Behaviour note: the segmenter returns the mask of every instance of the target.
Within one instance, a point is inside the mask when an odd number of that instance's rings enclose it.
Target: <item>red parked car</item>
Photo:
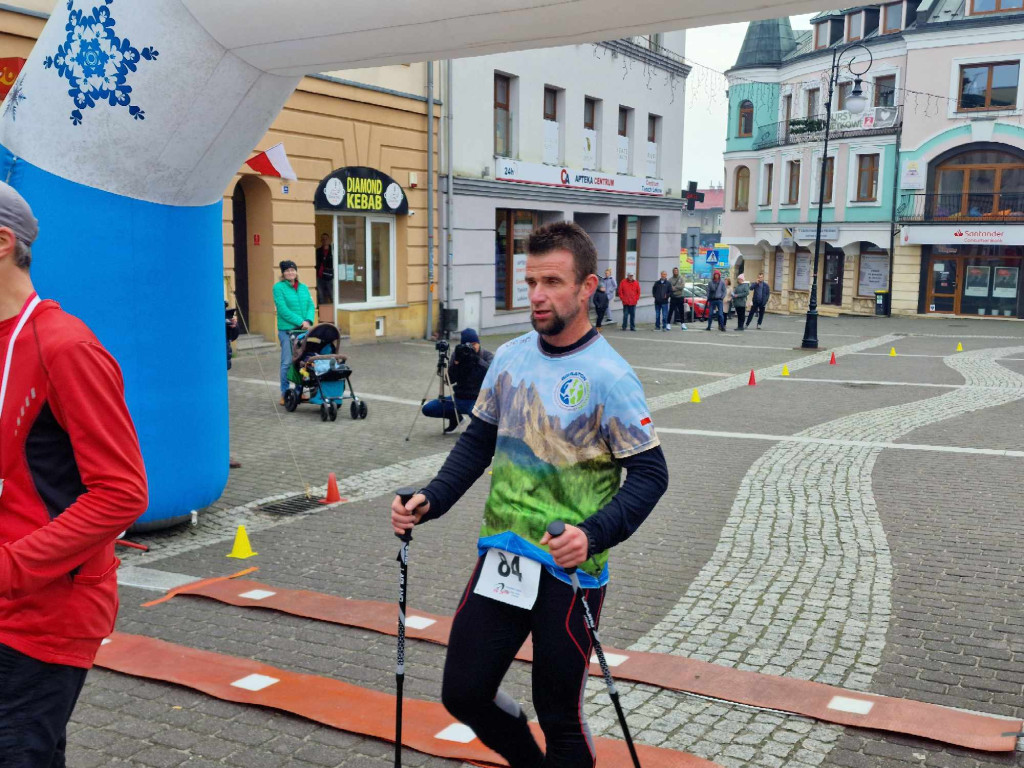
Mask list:
[[[698,296],[689,288],[684,288],[684,298],[687,308],[687,314],[691,320],[696,319],[706,320],[709,314],[706,297]]]

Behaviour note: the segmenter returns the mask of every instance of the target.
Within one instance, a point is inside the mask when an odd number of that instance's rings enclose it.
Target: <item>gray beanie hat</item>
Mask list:
[[[30,207],[20,193],[6,183],[0,181],[0,227],[9,227],[18,239],[30,247],[38,235],[38,221],[34,216]]]

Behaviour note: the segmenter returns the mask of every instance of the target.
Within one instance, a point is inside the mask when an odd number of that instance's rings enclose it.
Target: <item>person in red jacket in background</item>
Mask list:
[[[623,317],[621,329],[626,331],[627,319],[630,327],[629,330],[635,332],[635,315],[636,307],[640,297],[640,284],[635,280],[632,272],[628,272],[626,277],[620,284],[618,290],[618,295],[623,305]]]
[[[126,406],[121,372],[116,362],[81,321],[67,314],[53,301],[40,301],[30,280],[31,246],[39,229],[28,203],[10,186],[0,182],[0,461],[0,763],[7,768],[63,768],[67,724],[102,639],[112,632],[118,605],[114,541],[147,509],[148,497],[146,477],[135,429]]]

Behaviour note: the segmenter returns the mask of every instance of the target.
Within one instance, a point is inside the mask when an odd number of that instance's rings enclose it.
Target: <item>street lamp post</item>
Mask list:
[[[823,216],[823,203],[826,179],[826,169],[833,98],[839,75],[843,55],[856,48],[862,48],[868,55],[867,65],[859,72],[854,69],[855,57],[851,57],[847,64],[847,68],[855,77],[853,89],[849,98],[844,105],[845,109],[854,114],[859,114],[864,111],[867,101],[863,94],[861,77],[869,70],[873,62],[873,56],[867,47],[858,42],[841,49],[834,49],[828,82],[824,142],[821,160],[817,217],[812,277],[802,348],[807,349],[818,349],[818,333],[817,290]]]

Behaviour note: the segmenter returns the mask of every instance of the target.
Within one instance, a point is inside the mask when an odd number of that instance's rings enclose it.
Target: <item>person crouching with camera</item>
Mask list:
[[[454,397],[446,396],[426,402],[422,408],[423,415],[432,418],[446,418],[450,421],[443,431],[447,433],[456,429],[464,416],[470,416],[493,356],[492,353],[482,348],[478,334],[474,329],[468,328],[461,332],[461,342],[453,350],[448,369],[448,375]]]

